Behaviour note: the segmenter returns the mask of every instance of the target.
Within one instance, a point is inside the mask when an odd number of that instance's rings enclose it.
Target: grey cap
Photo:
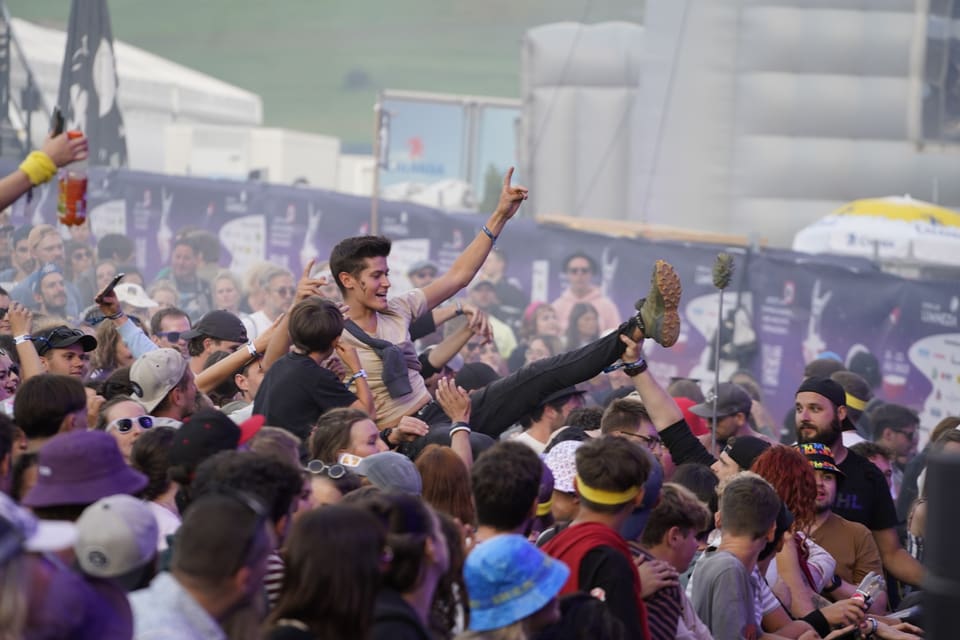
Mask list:
[[[391,451],[387,451],[372,455],[362,459],[356,468],[357,474],[367,477],[371,484],[383,490],[395,490],[417,495],[422,495],[422,479],[419,472],[412,461],[404,455]]]
[[[740,412],[749,417],[752,407],[752,399],[744,389],[735,383],[725,382],[719,384],[719,390],[716,394],[717,406],[717,418],[723,418]],[[689,410],[695,415],[709,419],[713,417],[714,393],[711,393],[703,403],[691,406]]]

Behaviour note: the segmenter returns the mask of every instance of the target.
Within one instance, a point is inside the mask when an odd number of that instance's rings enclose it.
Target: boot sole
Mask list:
[[[663,310],[658,310],[656,323],[654,327],[649,327],[647,336],[657,342],[664,347],[670,347],[678,341],[680,330],[680,316],[678,310],[682,293],[682,286],[678,276],[671,264],[659,259],[655,264],[652,282],[652,289],[650,293],[658,295]],[[651,296],[646,298],[649,302]]]

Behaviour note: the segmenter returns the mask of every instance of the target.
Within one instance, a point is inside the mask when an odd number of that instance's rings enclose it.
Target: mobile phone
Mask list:
[[[104,297],[113,293],[115,287],[125,275],[125,273],[118,273],[111,281],[105,289],[97,297],[96,302],[101,302]]]
[[[52,134],[54,137],[63,133],[65,126],[65,118],[59,106],[55,106],[51,118],[51,124]]]

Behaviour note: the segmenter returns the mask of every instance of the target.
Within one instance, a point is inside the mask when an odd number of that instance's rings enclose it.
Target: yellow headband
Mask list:
[[[850,408],[855,410],[862,411],[866,408],[866,402],[854,396],[849,393],[845,393],[845,402],[846,406]]]
[[[542,517],[550,513],[553,501],[552,498],[545,502],[538,504],[536,512],[537,517]]]
[[[624,491],[618,492],[603,490],[591,487],[585,483],[578,473],[576,476],[577,490],[580,496],[593,503],[603,505],[618,505],[623,504],[631,500],[639,494],[640,489],[638,486],[634,486]]]

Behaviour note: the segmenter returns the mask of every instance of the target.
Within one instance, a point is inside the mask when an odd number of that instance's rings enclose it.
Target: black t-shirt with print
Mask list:
[[[896,527],[898,523],[897,515],[890,491],[885,478],[880,470],[869,460],[849,450],[846,457],[838,466],[845,475],[838,486],[837,497],[833,510],[838,515],[848,520],[860,523],[873,531],[882,530]]]

